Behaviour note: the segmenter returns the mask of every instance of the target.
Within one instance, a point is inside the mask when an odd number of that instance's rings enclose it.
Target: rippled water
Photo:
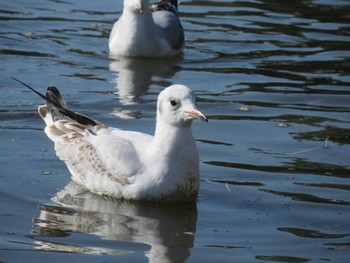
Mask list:
[[[0,262],[126,262],[291,262],[349,262],[350,254],[349,197],[350,181],[350,2],[337,0],[271,1],[254,0],[240,1],[181,1],[180,13],[187,41],[183,56],[172,59],[158,60],[108,58],[107,42],[110,29],[122,10],[122,1],[51,1],[47,0],[25,1],[0,1],[0,164],[0,217],[1,221]],[[35,109],[43,101],[10,79],[9,74],[43,91],[52,83],[59,87],[71,108],[114,126],[152,133],[154,128],[155,102],[160,90],[172,83],[186,84],[196,91],[199,98],[198,106],[209,118],[209,123],[194,123],[194,130],[201,161],[201,185],[200,196],[195,204],[170,205],[124,202],[94,195],[71,183],[65,165],[55,156],[52,144],[43,132],[43,124]]]

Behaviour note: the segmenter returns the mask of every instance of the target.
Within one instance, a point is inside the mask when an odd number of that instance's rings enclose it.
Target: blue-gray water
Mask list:
[[[155,60],[116,60],[108,56],[107,46],[109,31],[122,10],[122,0],[88,1],[11,0],[0,3],[0,262],[266,262],[349,262],[350,256],[350,43],[350,2],[343,0],[313,0],[181,1],[180,13],[187,40],[183,55],[175,59]],[[196,204],[172,205],[122,202],[94,195],[70,183],[69,173],[64,164],[55,155],[52,144],[43,132],[44,125],[36,110],[43,100],[12,80],[9,74],[45,92],[47,85],[55,84],[62,92],[71,108],[116,127],[152,133],[154,128],[155,106],[157,95],[163,88],[173,83],[185,84],[195,90],[199,99],[198,106],[209,118],[209,123],[195,122],[193,129],[200,156],[201,188]]]

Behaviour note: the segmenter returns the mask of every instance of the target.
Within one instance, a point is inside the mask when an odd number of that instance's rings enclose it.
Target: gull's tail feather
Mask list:
[[[56,87],[51,85],[47,89],[46,97],[46,101],[53,104],[52,106],[58,105],[62,109],[68,110],[68,108],[65,103],[59,91]]]
[[[49,109],[53,119],[54,120],[66,119],[67,117],[83,125],[89,125],[93,126],[97,125],[96,121],[93,120],[81,114],[69,110],[60,93],[58,89],[54,86],[50,86],[47,88],[46,99],[46,103]]]
[[[58,89],[54,86],[48,86],[46,96],[36,90],[23,82],[11,76],[11,78],[20,83],[41,97],[46,100],[46,105],[40,106],[38,109],[40,115],[45,121],[47,125],[52,123],[54,121],[68,118],[77,122],[80,124],[90,126],[95,126],[99,123],[81,114],[76,113],[68,109]],[[49,119],[51,115],[51,120]]]

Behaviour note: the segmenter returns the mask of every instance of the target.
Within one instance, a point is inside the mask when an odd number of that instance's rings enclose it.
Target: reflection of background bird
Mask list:
[[[47,236],[51,236],[64,235],[61,233],[74,232],[82,232],[96,235],[108,240],[116,240],[138,242],[144,243],[152,246],[146,254],[150,262],[184,262],[190,255],[189,249],[193,246],[197,215],[196,203],[174,204],[166,204],[142,202],[141,203],[118,200],[111,198],[94,194],[82,187],[72,181],[61,191],[57,193],[53,200],[63,206],[49,205],[44,205],[39,207],[41,212],[39,218],[33,219],[36,223],[35,227],[40,228],[37,232]],[[62,243],[58,245],[47,241],[38,241],[39,249],[50,250],[50,247],[55,250],[59,249],[72,252],[77,251],[81,253],[96,254],[100,253],[117,254],[123,253],[123,250],[101,248],[97,247],[89,248],[76,246],[69,249]]]
[[[128,104],[132,104],[139,101],[141,96],[147,93],[149,87],[153,82],[161,86],[168,86],[173,84],[165,80],[171,78],[180,68],[177,64],[180,58],[157,59],[133,58],[117,58],[111,62],[109,68],[112,71],[117,73],[116,80],[119,98],[122,103],[126,105]],[[161,79],[157,79],[158,76]]]
[[[160,0],[150,8],[149,0],[124,0],[124,6],[122,15],[114,25],[109,38],[110,55],[127,56],[155,57],[172,56],[180,53],[184,45],[184,32],[177,13],[178,0]]]

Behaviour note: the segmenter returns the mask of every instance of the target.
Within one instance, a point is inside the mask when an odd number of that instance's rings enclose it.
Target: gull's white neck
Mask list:
[[[136,41],[139,39],[145,39],[143,38],[149,39],[154,35],[156,30],[154,22],[150,8],[145,8],[142,13],[137,12],[139,11],[132,10],[129,8],[125,8],[122,15],[120,19],[123,20],[123,24],[126,25],[124,33],[128,35],[131,40]]]
[[[192,133],[191,125],[182,126],[180,127],[174,126],[168,123],[163,122],[162,120],[158,119],[157,121],[155,133],[152,143],[152,146],[156,148],[161,151],[165,155],[171,155],[174,153],[184,150],[189,147],[195,147],[194,141]]]

